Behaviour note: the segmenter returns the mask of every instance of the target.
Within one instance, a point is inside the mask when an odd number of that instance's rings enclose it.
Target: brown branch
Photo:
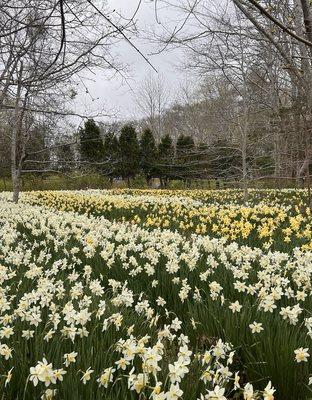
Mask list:
[[[273,36],[264,29],[261,25],[245,7],[243,7],[240,0],[233,0],[234,3],[237,7],[256,28],[261,33],[272,43],[279,52],[282,57],[283,57],[287,64],[287,67],[293,74],[297,79],[301,79],[303,77],[302,76],[294,66],[293,67],[292,61],[279,43],[275,40]]]
[[[280,21],[276,18],[260,4],[255,0],[246,0],[250,3],[256,8],[260,11],[260,13],[266,17],[272,22],[285,32],[298,41],[305,44],[306,45],[312,47],[312,42],[308,40],[301,36],[297,35],[294,31],[290,29]],[[238,0],[233,2],[236,4],[239,2],[241,3],[241,0]]]

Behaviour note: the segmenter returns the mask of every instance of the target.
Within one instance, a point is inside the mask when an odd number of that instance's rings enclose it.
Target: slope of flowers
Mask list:
[[[129,221],[150,228],[167,228],[190,234],[194,233],[222,238],[251,246],[276,250],[287,251],[289,247],[293,248],[298,247],[307,250],[312,250],[312,218],[311,211],[304,204],[305,191],[266,191],[266,197],[262,191],[252,191],[250,203],[241,204],[241,191],[197,191],[199,190],[181,192],[163,191],[116,191],[91,191],[79,192],[33,192],[26,195],[24,200],[31,204],[45,205],[54,209],[79,212],[98,216],[102,215],[111,220]],[[229,202],[230,195],[233,201]]]
[[[311,298],[312,252],[297,249],[284,253],[243,246],[205,235],[184,235],[174,231],[156,228],[151,230],[129,222],[110,221],[104,218],[24,204],[13,205],[2,195],[0,201],[0,361],[1,365],[0,392],[5,399],[151,399],[155,400],[200,399],[308,399],[310,395],[311,371],[310,351],[312,332]]]

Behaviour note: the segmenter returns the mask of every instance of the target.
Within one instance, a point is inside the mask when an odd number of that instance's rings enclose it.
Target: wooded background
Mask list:
[[[135,13],[130,20],[110,11],[102,2],[87,0],[36,0],[31,2],[14,0],[0,2],[0,149],[0,176],[12,176],[14,200],[17,201],[23,175],[63,174],[96,172],[112,180],[122,178],[130,184],[134,176],[141,175],[149,182],[156,177],[164,187],[171,180],[181,180],[187,185],[198,179],[210,179],[247,188],[254,182],[268,179],[276,183],[290,181],[299,186],[309,186],[312,152],[311,118],[312,104],[312,10],[309,0],[256,1],[252,0],[210,1],[206,0],[182,1],[155,1],[150,3],[155,10],[155,20],[161,28],[153,32],[152,24],[149,32],[141,31]],[[97,115],[82,115],[72,111],[71,105],[77,94],[75,79],[86,71],[100,69],[125,74],[124,63],[115,56],[121,40],[127,42],[151,68],[151,74],[143,78],[136,92],[136,103],[142,117],[131,121],[105,122],[105,110],[99,110]],[[169,51],[177,47],[183,49],[184,58],[182,68],[188,71],[189,83],[181,82],[181,88],[173,94],[169,92],[165,77],[156,73],[152,65],[136,44],[136,38],[147,37],[158,53]],[[177,23],[169,26],[158,16],[169,9],[176,11]],[[74,117],[82,120],[78,132],[72,122]]]

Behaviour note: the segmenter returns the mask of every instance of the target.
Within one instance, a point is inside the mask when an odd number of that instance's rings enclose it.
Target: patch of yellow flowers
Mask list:
[[[64,211],[71,211],[98,216],[102,215],[109,220],[127,221],[149,228],[163,228],[176,229],[187,234],[208,235],[253,246],[284,250],[287,246],[298,247],[304,250],[312,250],[312,215],[310,209],[304,206],[305,191],[267,191],[267,197],[260,191],[250,191],[250,203],[244,204],[241,200],[241,191],[235,190],[205,191],[195,190],[182,191],[132,190],[106,190],[100,191],[91,190],[78,192],[32,192],[24,195],[24,201],[30,204],[37,204]],[[261,194],[259,203],[258,201],[259,193]]]

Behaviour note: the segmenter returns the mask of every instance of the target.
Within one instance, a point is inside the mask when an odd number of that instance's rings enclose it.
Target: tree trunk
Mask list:
[[[14,119],[12,128],[11,147],[11,171],[13,191],[13,202],[17,203],[19,199],[20,189],[20,180],[22,164],[20,151],[22,146],[21,139],[21,133],[22,125],[23,113],[20,109],[21,92],[22,88],[21,83],[21,79],[23,71],[23,64],[21,63],[19,74],[19,80],[17,85],[17,89],[15,102],[14,115]]]
[[[149,176],[146,176],[146,183],[148,188],[152,187],[151,186],[151,179],[153,179]]]
[[[308,177],[309,173],[309,169],[312,159],[312,147],[310,135],[310,127],[312,118],[311,114],[312,98],[312,69],[309,60],[309,55],[307,47],[300,43],[299,47],[301,56],[301,68],[303,72],[303,79],[301,91],[301,95],[304,101],[303,102],[307,108],[307,112],[305,116],[304,126],[305,138],[305,158],[299,171],[299,177],[301,178],[304,176]],[[312,23],[311,6],[309,0],[295,0],[295,17],[296,29],[300,35],[305,35],[311,42],[312,38]],[[302,16],[304,21],[304,30],[301,25]],[[310,51],[311,56],[311,48]]]
[[[248,178],[247,161],[247,157],[248,131],[249,127],[248,114],[248,107],[246,103],[246,100],[247,94],[245,94],[245,102],[244,104],[242,120],[240,128],[241,132],[241,144],[242,166],[242,172],[243,186],[243,190],[244,202],[247,202],[248,198]]]
[[[312,202],[311,191],[310,174],[308,169],[307,177],[307,181],[308,195],[308,205],[311,211],[312,211]]]
[[[308,149],[306,153],[306,156],[304,161],[300,169],[299,173],[299,177],[301,177],[305,175],[306,173],[307,175],[309,171],[309,167],[312,157],[312,149]]]
[[[306,35],[309,40],[312,41],[312,22],[311,9],[311,5],[309,0],[300,0],[302,10],[304,21]]]
[[[14,203],[18,203],[20,191],[20,175],[19,171],[15,170],[12,170],[12,177],[13,195],[13,201]]]
[[[5,176],[3,176],[4,189],[6,192],[7,189]]]

